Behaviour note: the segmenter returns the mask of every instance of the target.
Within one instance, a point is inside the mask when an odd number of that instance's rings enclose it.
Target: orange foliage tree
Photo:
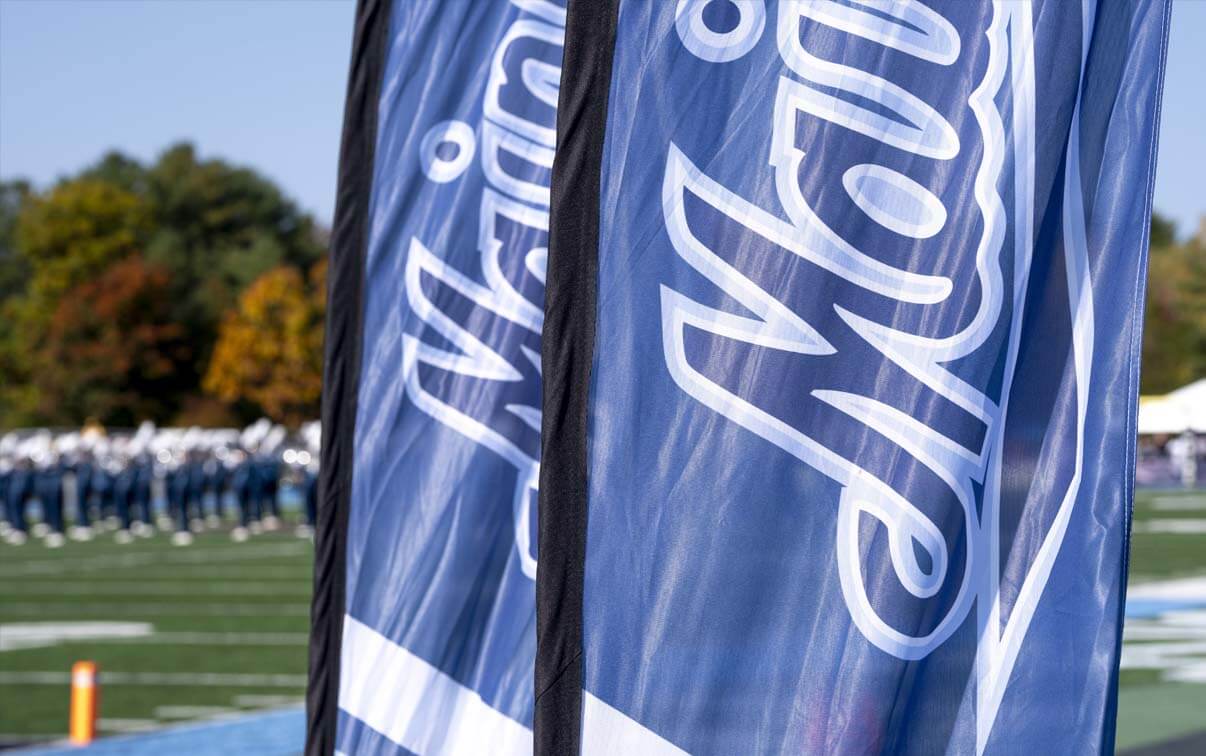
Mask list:
[[[240,298],[237,308],[225,316],[203,383],[203,389],[226,403],[252,405],[273,419],[293,425],[317,417],[321,389],[325,262],[320,262],[311,269],[308,282],[295,267],[279,267],[266,272],[249,285]]]
[[[182,328],[171,320],[170,274],[133,255],[109,265],[97,278],[72,286],[57,303],[50,316],[45,339],[36,356],[36,374],[42,402],[55,405],[40,407],[43,416],[64,418],[94,416],[106,424],[131,425],[147,417],[165,416],[164,397],[175,395],[181,382],[187,384],[191,350]]]

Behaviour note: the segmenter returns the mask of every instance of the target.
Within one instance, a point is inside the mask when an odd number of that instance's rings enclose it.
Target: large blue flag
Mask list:
[[[542,461],[536,743],[542,753],[1111,753],[1134,460],[1136,387],[1152,180],[1168,8],[1163,0],[932,1],[574,0],[569,8],[553,198],[545,332],[545,453]]]
[[[323,516],[319,533],[310,699],[310,752],[381,753],[530,753],[532,746],[536,518],[540,421],[540,351],[555,118],[565,20],[564,3],[551,0],[361,0],[350,83],[332,264],[324,425]]]

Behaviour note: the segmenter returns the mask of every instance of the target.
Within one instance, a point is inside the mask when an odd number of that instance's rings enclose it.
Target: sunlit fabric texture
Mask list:
[[[618,1],[611,75],[592,94],[606,99],[604,140],[599,177],[597,303],[590,389],[582,633],[582,752],[586,753],[1112,753],[1122,604],[1133,481],[1137,368],[1167,7],[1161,0],[994,2],[693,2]]]
[[[346,555],[346,614],[342,632],[337,749],[350,753],[531,753],[533,698],[536,496],[540,424],[540,350],[551,166],[565,14],[563,3],[542,0],[484,1],[395,0],[390,9],[388,44],[380,92],[367,249],[364,266],[362,340]]]

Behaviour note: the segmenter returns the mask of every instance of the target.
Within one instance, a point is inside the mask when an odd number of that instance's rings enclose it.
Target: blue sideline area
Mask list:
[[[304,709],[292,708],[176,726],[145,733],[106,737],[87,747],[70,746],[65,743],[17,751],[22,756],[80,755],[93,756],[155,756],[168,753],[189,754],[193,756],[227,756],[241,754],[261,756],[284,756],[302,753],[304,745],[305,721]]]

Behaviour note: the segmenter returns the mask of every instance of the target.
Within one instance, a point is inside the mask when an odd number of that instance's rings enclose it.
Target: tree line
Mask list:
[[[212,425],[243,422],[262,415],[292,424],[317,416],[321,381],[326,232],[271,181],[251,170],[214,159],[201,160],[190,144],[178,144],[147,165],[117,152],[40,192],[21,180],[0,183],[0,428],[33,425],[77,426],[89,418],[108,425],[132,425],[146,418],[165,423]]]
[[[1165,393],[1206,376],[1206,216],[1194,236],[1180,242],[1174,223],[1156,214],[1152,219],[1151,240],[1141,373],[1141,392],[1147,394]]]
[[[39,192],[24,181],[0,182],[0,428],[34,425],[76,426],[87,420],[125,427],[147,419],[166,424],[239,424],[263,415],[291,425],[317,416],[321,382],[327,233],[264,175],[217,159],[200,160],[192,146],[182,142],[147,165],[117,152]],[[1163,393],[1206,375],[1206,230],[1183,242],[1171,221],[1156,215],[1151,224],[1151,251],[1141,385],[1143,393]]]

